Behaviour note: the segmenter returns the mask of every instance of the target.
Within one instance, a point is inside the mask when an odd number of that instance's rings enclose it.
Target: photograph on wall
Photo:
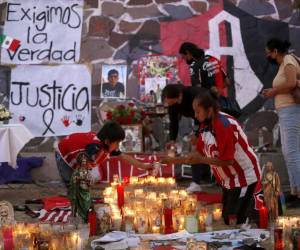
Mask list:
[[[148,96],[154,97],[154,102],[157,103],[161,103],[162,101],[161,97],[162,93],[162,91],[166,85],[167,82],[166,77],[155,77],[153,78],[145,78],[145,95]]]
[[[120,144],[120,150],[123,152],[135,153],[139,153],[143,152],[143,138],[142,125],[136,124],[138,125],[122,125],[123,128],[125,132],[125,138]]]
[[[126,94],[127,72],[127,65],[104,65],[102,66],[101,87],[101,92],[100,97],[103,98],[126,98]]]
[[[177,58],[173,57],[161,55],[149,55],[141,58],[138,63],[138,75],[140,86],[140,92],[141,100],[146,101],[150,99],[152,100],[155,98],[158,103],[161,97],[160,98],[160,93],[164,87],[168,84],[173,83],[177,83],[179,78],[178,79]]]

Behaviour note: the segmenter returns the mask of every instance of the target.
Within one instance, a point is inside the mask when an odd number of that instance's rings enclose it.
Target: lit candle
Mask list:
[[[263,206],[262,205],[259,209],[259,228],[263,229],[267,229],[268,227],[268,211],[267,207]]]
[[[176,182],[174,178],[170,177],[171,178],[167,178],[166,183],[167,181],[167,184],[171,185],[175,185]]]
[[[222,216],[222,212],[220,208],[216,208],[213,212],[213,219],[216,221],[220,220]]]
[[[118,205],[120,209],[123,207],[124,203],[124,186],[122,184],[118,184],[117,187],[118,201]]]
[[[143,234],[147,232],[148,228],[148,221],[146,213],[142,212],[139,212],[136,216],[135,220],[136,222],[136,230],[139,232],[137,233]]]
[[[180,199],[186,199],[188,195],[186,191],[187,190],[181,190],[180,189],[179,194]]]
[[[74,232],[76,233],[72,233],[71,236],[72,245],[73,245],[72,249],[77,250],[81,250],[82,248],[81,243],[81,239],[78,233],[79,232]]]
[[[134,176],[130,177],[130,184],[136,185],[137,183],[138,185],[138,178],[139,177]]]
[[[156,201],[157,196],[156,192],[149,192],[147,195],[147,199],[151,200],[152,201]]]
[[[113,190],[113,188],[112,187],[108,187],[104,189],[106,190],[103,191],[103,195],[106,197],[112,196]]]
[[[144,190],[142,189],[138,189],[134,190],[135,197],[138,198],[143,198],[144,196]]]
[[[165,178],[161,177],[157,178],[157,181],[159,185],[164,185],[166,182]]]
[[[160,233],[160,227],[156,226],[152,226],[152,233]]]

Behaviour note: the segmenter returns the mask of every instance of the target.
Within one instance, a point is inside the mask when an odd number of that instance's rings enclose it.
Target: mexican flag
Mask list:
[[[1,47],[9,50],[13,51],[13,52],[17,50],[20,45],[21,42],[19,40],[12,38],[8,36],[6,36],[3,34],[1,34],[0,37],[0,41]]]

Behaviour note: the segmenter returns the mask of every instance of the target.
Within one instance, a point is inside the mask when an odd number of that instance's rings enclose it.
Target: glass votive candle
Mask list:
[[[144,212],[138,212],[136,215],[135,219],[135,223],[136,231],[141,234],[143,234],[147,232],[148,230],[148,217],[146,213]]]
[[[134,176],[133,176],[131,177],[130,178],[130,184],[134,185],[138,184],[138,177]]]
[[[144,190],[142,189],[138,189],[134,190],[135,197],[138,199],[140,199],[144,198]]]
[[[166,183],[169,185],[173,185],[172,186],[176,184],[176,182],[174,178],[170,177],[166,179]]]
[[[126,232],[130,232],[134,230],[134,217],[135,219],[133,212],[132,214],[128,214],[124,216],[124,228]]]
[[[120,231],[121,229],[122,222],[122,218],[121,215],[116,215],[118,214],[112,216],[112,224],[113,230]]]
[[[214,221],[219,221],[222,217],[222,211],[220,203],[219,205],[215,205],[213,209],[213,213],[212,211]]]

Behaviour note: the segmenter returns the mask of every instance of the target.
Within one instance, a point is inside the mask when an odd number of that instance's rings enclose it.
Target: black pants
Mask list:
[[[210,166],[206,164],[195,164],[191,166],[192,172],[192,178],[193,182],[198,183],[196,184],[207,183],[212,183],[211,176]]]
[[[253,204],[253,196],[255,188],[257,183],[255,183],[248,186],[246,191],[243,195],[241,193],[243,189],[242,188],[238,188],[228,189],[223,188],[223,209],[222,214],[225,224],[229,225],[229,217],[233,215],[236,216],[237,222],[237,224],[242,224],[246,222],[247,217],[249,217],[251,211],[251,207]]]

